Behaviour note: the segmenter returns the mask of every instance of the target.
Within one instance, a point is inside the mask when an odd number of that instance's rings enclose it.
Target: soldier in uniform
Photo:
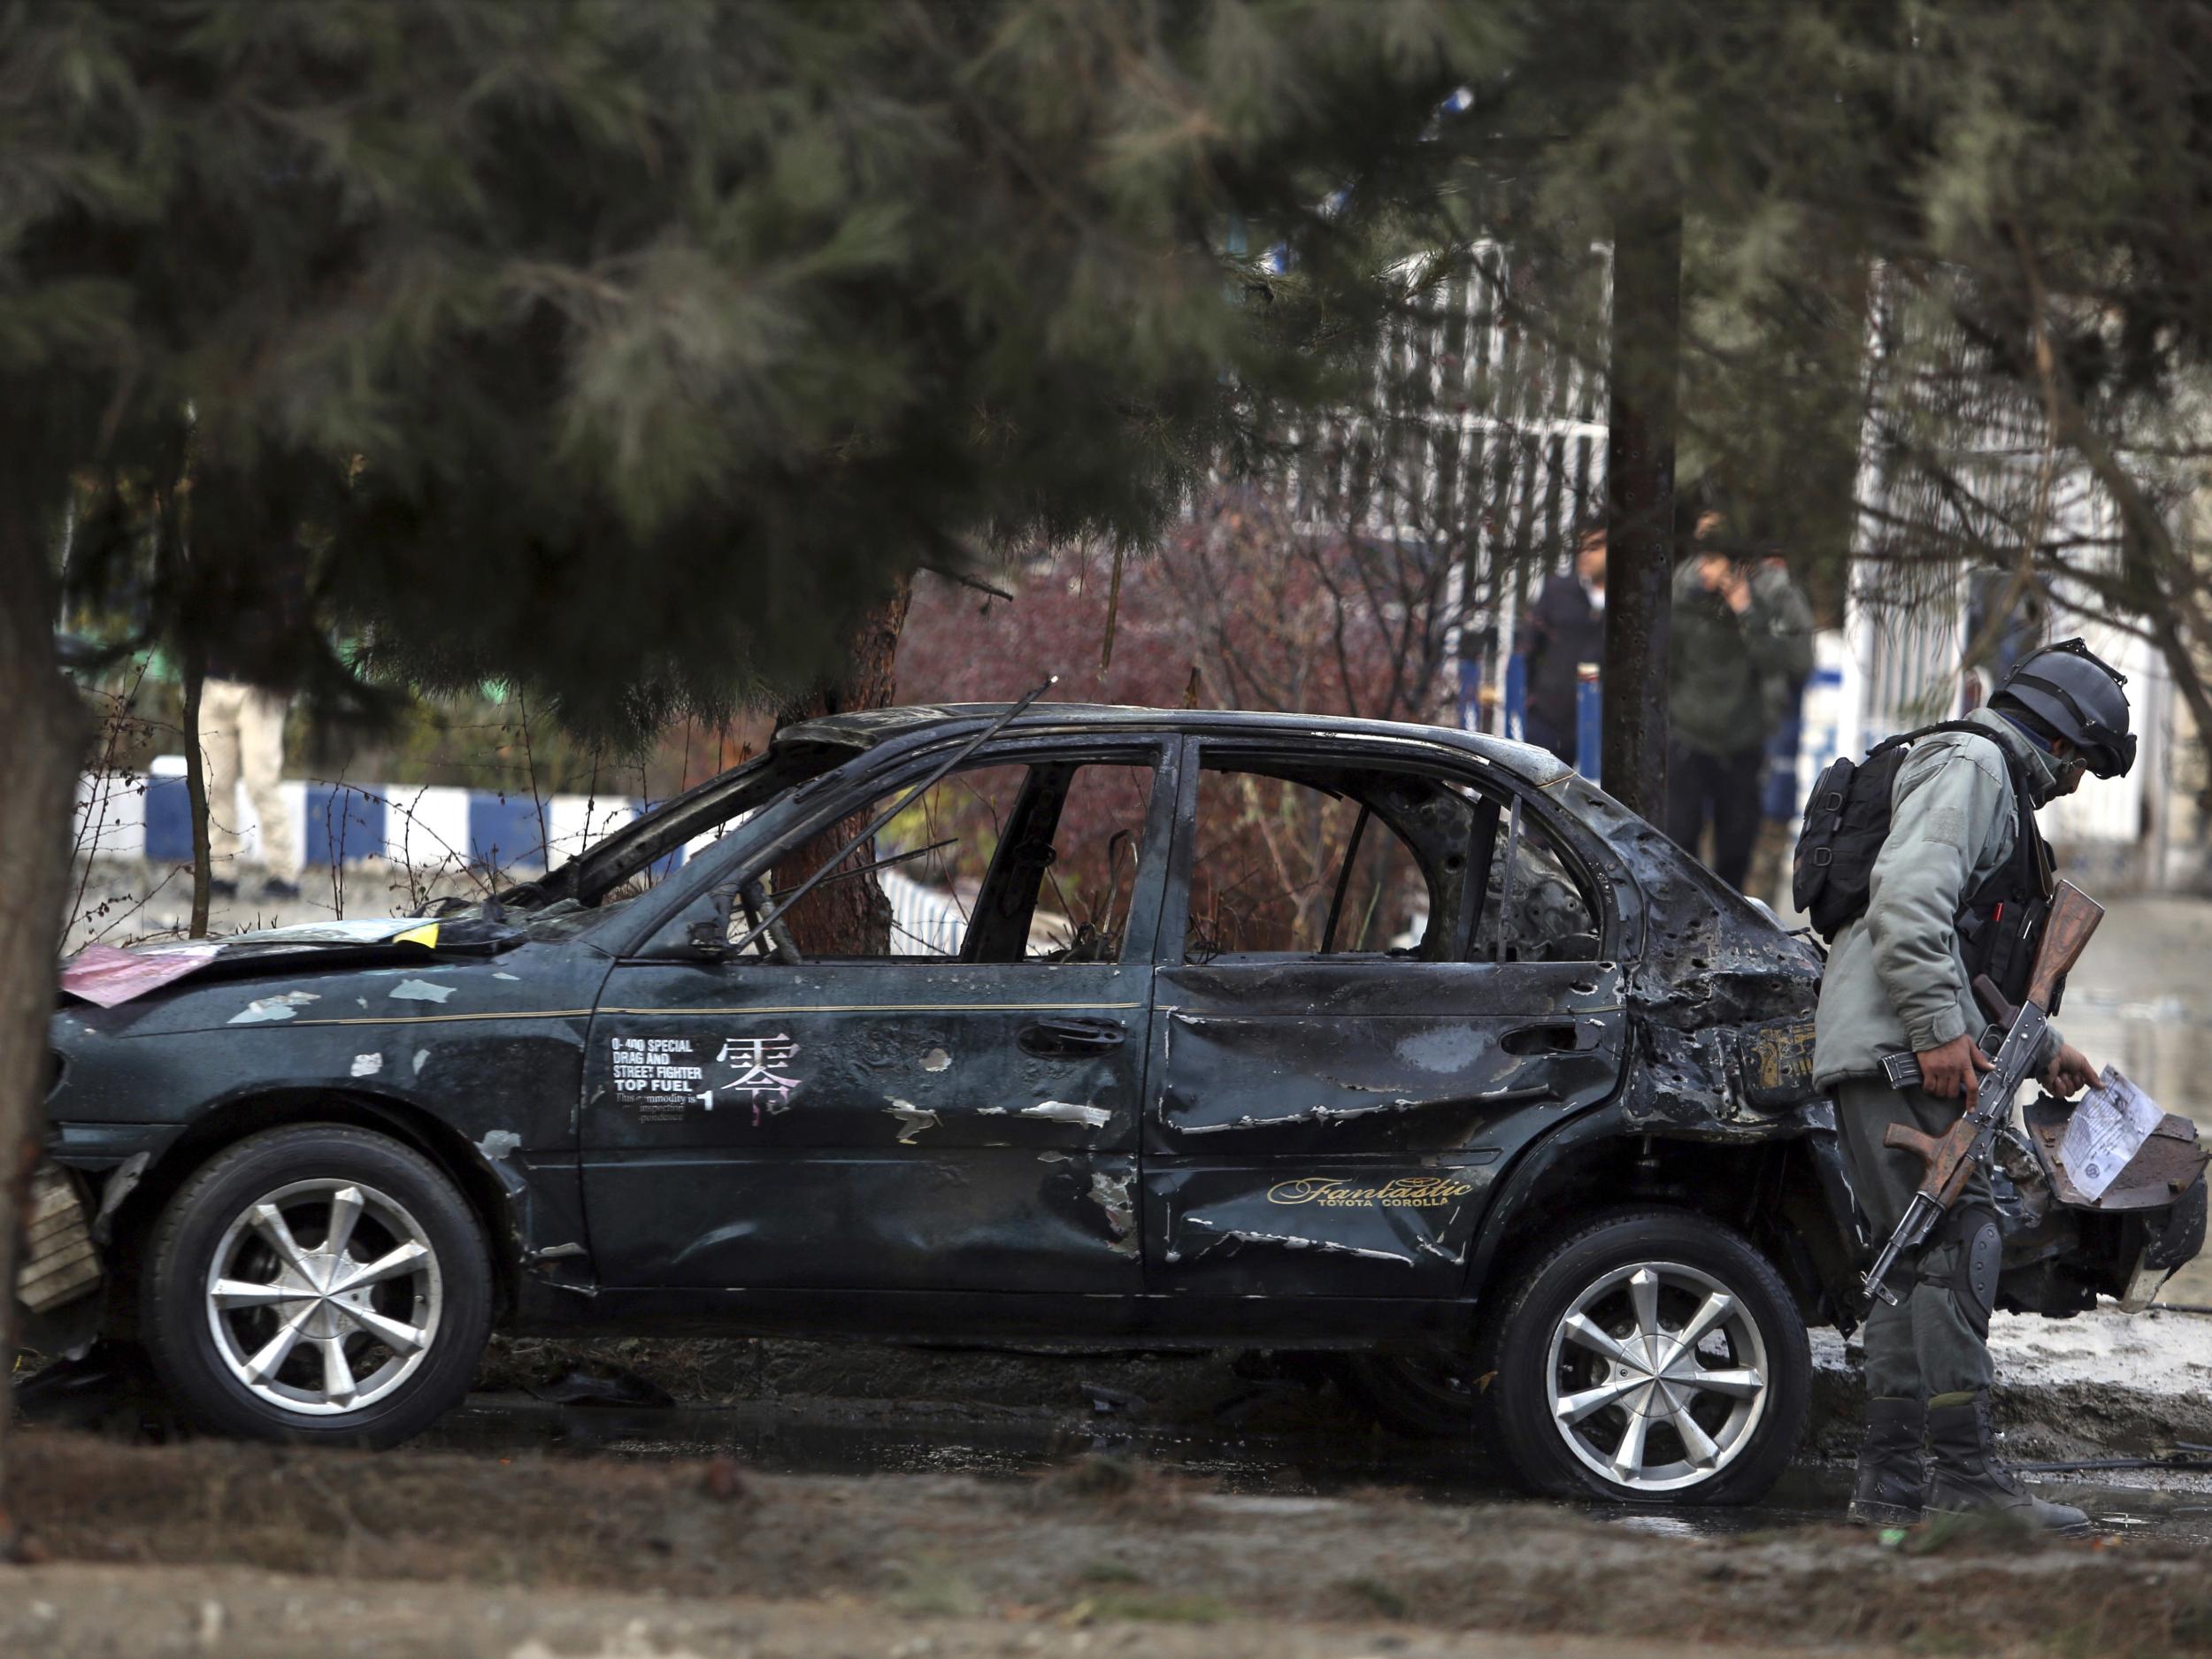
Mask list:
[[[1920,736],[1896,770],[1887,834],[1872,857],[1867,911],[1836,935],[1817,1005],[1815,1081],[1833,1096],[1847,1170],[1878,1240],[1894,1229],[1924,1174],[1916,1156],[1883,1147],[1883,1130],[1893,1122],[1940,1135],[1971,1102],[1990,1062],[1969,1035],[1983,1024],[1969,987],[1985,971],[2017,1003],[2054,876],[2032,809],[2077,789],[2085,771],[2108,779],[2128,772],[2135,755],[2123,678],[2073,640],[2026,657],[1965,726]],[[2058,1532],[2086,1528],[2082,1511],[2033,1497],[1997,1459],[1990,1418],[1988,1331],[2001,1259],[2001,1239],[1985,1172],[1981,1171],[1916,1256],[1899,1262],[1893,1281],[1899,1304],[1874,1303],[1864,1330],[1868,1412],[1850,1517],[1859,1524],[1904,1525],[1927,1513],[2006,1509]],[[2038,1066],[2046,1087],[2069,1097],[2096,1081],[2090,1061],[2053,1033]],[[1918,1058],[1924,1087],[1901,1092],[1886,1085],[1882,1058],[1909,1048]]]

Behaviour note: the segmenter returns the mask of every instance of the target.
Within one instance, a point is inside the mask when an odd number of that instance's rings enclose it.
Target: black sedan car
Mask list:
[[[1297,717],[1045,704],[898,708],[791,726],[761,757],[667,803],[541,879],[429,917],[244,935],[195,950],[73,964],[55,1024],[50,1142],[23,1294],[48,1352],[99,1332],[142,1343],[168,1388],[204,1425],[239,1435],[393,1444],[460,1400],[490,1328],[581,1333],[818,1334],[1337,1350],[1365,1399],[1402,1429],[1481,1432],[1538,1488],[1617,1498],[1743,1502],[1765,1490],[1793,1451],[1809,1409],[1808,1325],[1851,1325],[1866,1240],[1809,1065],[1820,956],[1614,802],[1537,749],[1445,729]],[[2077,1202],[2033,1114],[2005,1147],[2006,1305],[2061,1315],[2153,1286],[2201,1242],[2204,1159],[2179,1119],[2098,1206]]]

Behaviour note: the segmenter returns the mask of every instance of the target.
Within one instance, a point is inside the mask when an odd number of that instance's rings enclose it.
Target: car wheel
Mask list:
[[[392,1446],[419,1432],[465,1395],[489,1330],[490,1269],[480,1225],[454,1184],[426,1157],[384,1135],[335,1125],[302,1125],[262,1133],[229,1148],[190,1178],[167,1203],[154,1228],[142,1292],[142,1325],[156,1371],[190,1416],[207,1428],[246,1438]]]
[[[1739,1233],[1693,1211],[1647,1209],[1598,1217],[1545,1251],[1485,1329],[1480,1369],[1492,1376],[1486,1427],[1509,1464],[1532,1487],[1549,1495],[1634,1502],[1740,1503],[1755,1501],[1775,1483],[1798,1444],[1809,1413],[1811,1367],[1806,1331],[1793,1298],[1770,1263]]]
[[[1482,1404],[1475,1364],[1469,1356],[1439,1352],[1432,1355],[1368,1354],[1348,1356],[1343,1362],[1340,1373],[1346,1392],[1388,1430],[1410,1438],[1433,1440],[1463,1439],[1472,1432]]]

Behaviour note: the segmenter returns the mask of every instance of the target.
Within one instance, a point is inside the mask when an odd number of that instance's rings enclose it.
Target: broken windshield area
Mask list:
[[[700,852],[782,796],[825,778],[856,757],[853,749],[842,745],[809,744],[772,747],[766,754],[709,780],[632,821],[544,877],[502,890],[494,902],[534,939],[562,940],[597,924],[647,892],[683,857]]]

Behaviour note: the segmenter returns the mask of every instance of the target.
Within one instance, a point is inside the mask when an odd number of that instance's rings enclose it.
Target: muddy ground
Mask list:
[[[891,1655],[1089,1651],[1371,1653],[1438,1650],[1465,1633],[1602,1638],[1606,1653],[1772,1647],[2144,1655],[2212,1650],[2212,1555],[2185,1543],[2128,1537],[2047,1545],[2001,1532],[1919,1532],[1893,1546],[1833,1525],[1686,1537],[1530,1504],[1439,1504],[1386,1489],[1300,1496],[1245,1494],[1111,1457],[1085,1457],[1024,1480],[937,1475],[774,1476],[721,1458],[639,1462],[534,1453],[367,1455],[198,1443],[146,1447],[35,1428],[18,1441],[14,1493],[43,1561],[0,1578],[0,1651],[14,1655],[180,1653],[445,1655],[872,1653]]]
[[[1271,1356],[1012,1355],[804,1343],[502,1345],[487,1362],[483,1391],[419,1446],[381,1455],[234,1446],[174,1437],[156,1410],[111,1402],[91,1432],[41,1422],[24,1430],[12,1480],[35,1563],[0,1572],[0,1655],[352,1654],[636,1659],[777,1654],[950,1659],[981,1654],[1480,1655],[1801,1651],[2155,1655],[2212,1650],[2212,1479],[2160,1471],[2100,1474],[2056,1487],[2105,1519],[2097,1540],[2040,1544],[2001,1532],[1924,1531],[1886,1541],[1837,1525],[1856,1407],[1851,1354],[1823,1342],[1816,1424],[1805,1455],[1769,1502],[1752,1511],[1579,1509],[1515,1499],[1468,1446],[1402,1441],[1376,1430],[1318,1365]],[[2212,1441],[2212,1318],[2106,1314],[2068,1323],[1999,1318],[2008,1445],[2015,1457],[2080,1456]],[[563,1406],[539,1398],[580,1372],[680,1394],[677,1405]]]

